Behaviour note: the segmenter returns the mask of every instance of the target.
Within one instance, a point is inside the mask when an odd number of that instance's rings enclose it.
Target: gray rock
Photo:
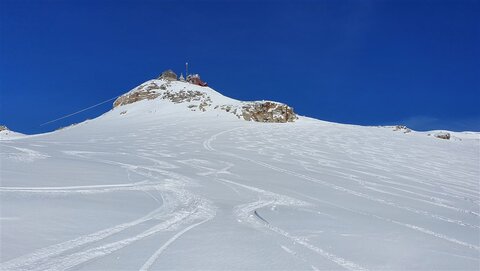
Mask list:
[[[446,132],[437,132],[439,133],[435,133],[434,136],[437,138],[449,140],[451,137],[450,133]]]

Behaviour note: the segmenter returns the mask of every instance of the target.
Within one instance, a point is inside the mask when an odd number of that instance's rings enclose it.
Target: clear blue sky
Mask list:
[[[111,103],[45,127],[40,124],[123,93],[169,68],[182,72],[185,61],[190,62],[192,71],[200,73],[210,86],[228,96],[243,100],[269,99],[284,102],[294,107],[299,114],[330,121],[366,125],[404,124],[418,130],[437,129],[464,130],[480,130],[480,1],[406,1],[245,1],[53,1],[0,1],[0,122],[15,130],[26,133],[43,132],[99,115],[111,108]]]

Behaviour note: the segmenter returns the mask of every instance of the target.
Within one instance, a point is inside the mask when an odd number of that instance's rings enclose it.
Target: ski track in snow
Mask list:
[[[122,248],[152,235],[204,217],[210,219],[215,215],[211,213],[212,207],[205,202],[198,202],[196,203],[183,203],[190,205],[189,209],[183,209],[175,210],[177,206],[169,206],[169,210],[164,210],[166,207],[161,207],[151,212],[143,217],[133,221],[125,223],[65,242],[40,249],[30,254],[2,263],[1,270],[65,270],[89,261],[96,258],[105,256]],[[96,243],[111,236],[132,228],[141,224],[153,220],[166,220],[139,234],[128,238],[94,247],[79,248],[86,245]],[[175,201],[184,195],[173,195],[171,198]],[[68,253],[72,250],[80,248],[81,252]],[[169,242],[171,244],[174,240]]]
[[[13,149],[17,151],[18,152],[8,152],[4,150],[3,149],[1,154],[6,156],[6,158],[21,162],[32,162],[34,161],[48,158],[49,156],[38,151],[26,148],[23,148],[11,146],[4,144],[0,144],[1,147],[5,147]]]
[[[267,221],[257,214],[257,210],[269,206],[283,205],[284,206],[303,206],[308,205],[308,203],[294,199],[293,198],[266,191],[258,188],[220,179],[220,181],[230,183],[255,192],[260,194],[261,199],[257,201],[240,205],[235,208],[235,212],[239,218],[240,223],[244,221],[254,225],[259,225],[286,238],[297,244],[301,245],[313,251],[323,257],[331,261],[348,270],[368,270],[359,265],[313,245],[309,243],[302,238],[294,236],[288,232],[278,227],[272,225]]]
[[[11,193],[17,192],[22,193],[43,193],[47,194],[52,193],[72,194],[77,193],[82,194],[86,194],[105,193],[117,191],[133,191],[154,190],[158,186],[153,183],[146,181],[141,181],[143,182],[128,183],[105,185],[96,185],[74,186],[48,187],[0,187],[0,192]]]
[[[254,225],[260,225],[282,236],[287,238],[295,243],[303,246],[313,251],[323,257],[331,261],[348,270],[367,270],[367,269],[359,265],[313,245],[298,237],[296,237],[284,230],[272,225],[263,218],[257,213],[257,210],[269,206],[283,205],[286,206],[303,206],[308,205],[308,203],[286,196],[281,195],[254,187],[223,179],[217,179],[218,181],[229,183],[260,194],[261,199],[254,202],[240,205],[235,208],[235,212],[239,218],[239,222],[246,221]],[[211,144],[218,136],[239,129],[237,128],[218,133],[212,136],[203,143],[204,148],[210,151],[222,152],[214,149]]]
[[[462,221],[447,218],[424,211],[405,206],[403,206],[388,200],[378,198],[337,185],[313,178],[309,176],[285,169],[277,167],[267,163],[255,160],[231,153],[217,150],[211,146],[213,141],[217,139],[218,136],[229,133],[238,129],[238,128],[221,132],[213,135],[203,143],[204,148],[210,151],[214,151],[230,157],[234,157],[238,159],[250,162],[269,169],[305,180],[323,185],[333,189],[337,190],[362,198],[379,203],[414,213],[428,216],[432,218],[462,226],[466,226],[476,228],[479,226],[469,224]],[[443,234],[419,226],[401,222],[394,220],[371,214],[371,216],[375,217],[384,221],[403,226],[443,240],[475,250],[480,251],[480,246],[461,241]],[[438,206],[443,207],[463,213],[470,214],[478,217],[479,213],[472,211],[468,211],[453,207],[442,205],[444,204],[437,204]]]
[[[181,184],[163,184],[146,181],[122,184],[74,186],[62,187],[0,187],[0,192],[41,193],[101,193],[117,191],[143,191],[162,206],[136,220],[124,223],[64,242],[37,250],[32,253],[2,263],[0,270],[66,270],[97,258],[108,255],[133,243],[167,230],[202,219],[202,221],[189,226],[167,241],[145,264],[143,268],[148,268],[170,244],[187,231],[215,217],[215,207],[205,200],[183,189],[185,182],[191,180],[177,174],[154,168],[136,166],[102,159],[98,159],[99,162],[116,165],[126,168],[130,180],[130,171],[144,176],[153,177],[140,169],[162,173],[166,176],[176,178]],[[96,246],[95,244],[109,237],[133,228],[147,222],[155,220],[164,220],[164,221],[136,235],[117,241]],[[163,201],[161,202],[148,192],[153,190],[161,195]],[[85,152],[65,152],[69,154],[84,158]]]
[[[173,217],[162,222],[141,233],[134,236],[110,243],[95,247],[54,259],[50,259],[46,262],[40,264],[37,262],[32,270],[65,270],[89,261],[96,258],[105,256],[125,247],[133,243],[141,240],[153,235],[192,221],[204,215],[198,213],[198,209],[186,212],[176,212]],[[168,245],[176,239],[167,241]]]
[[[189,231],[198,226],[212,219],[209,217],[197,223],[191,225],[187,227],[181,231],[176,234],[160,247],[144,264],[139,270],[144,271],[149,270],[154,263],[167,248],[170,245],[184,234]]]

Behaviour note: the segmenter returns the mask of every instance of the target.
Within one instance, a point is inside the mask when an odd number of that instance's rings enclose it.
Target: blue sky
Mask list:
[[[67,119],[43,127],[39,124],[76,111],[125,92],[169,68],[183,72],[185,60],[191,64],[191,70],[198,73],[215,89],[228,96],[243,100],[269,99],[284,102],[294,107],[299,114],[330,121],[364,125],[406,124],[416,130],[443,129],[480,131],[480,1],[334,1],[85,1],[12,1],[0,0],[0,122],[14,130],[26,133],[40,133],[96,116],[112,108],[110,103]]]

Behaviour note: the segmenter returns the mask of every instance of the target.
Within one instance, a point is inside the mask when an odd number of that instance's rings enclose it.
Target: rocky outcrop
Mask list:
[[[406,126],[402,125],[397,125],[393,127],[393,131],[402,131],[404,133],[410,133],[411,131],[411,129]]]
[[[294,122],[298,118],[292,108],[284,104],[268,101],[246,102],[235,102],[232,104],[215,104],[213,107],[214,102],[210,96],[208,91],[202,91],[197,87],[192,88],[188,87],[189,84],[178,82],[171,82],[166,79],[149,81],[116,99],[113,105],[114,108],[120,106],[129,104],[143,100],[162,99],[177,104],[185,104],[186,109],[194,111],[221,110],[233,114],[239,118],[248,121],[278,123]],[[177,84],[185,84],[185,86],[179,88]],[[162,76],[167,73],[165,71]]]
[[[192,111],[196,111],[197,107],[201,111],[206,111],[208,107],[212,106],[212,101],[210,97],[206,93],[198,91],[188,90],[181,90],[176,92],[172,91],[165,91],[161,96],[163,99],[168,100],[174,103],[190,103],[194,102],[196,104],[191,104],[186,107],[190,108]]]
[[[175,81],[177,80],[177,76],[173,71],[169,69],[169,70],[164,71],[158,78],[158,79],[162,79],[171,81]]]
[[[206,93],[198,91],[189,90],[171,91],[167,89],[168,84],[163,84],[159,85],[153,82],[149,82],[151,83],[143,84],[132,91],[116,99],[113,105],[114,108],[118,106],[129,104],[146,99],[151,100],[159,97],[165,100],[170,101],[174,103],[187,103],[197,101],[201,101],[204,106],[211,105],[212,102],[210,98]]]
[[[180,103],[196,101],[208,101],[211,105],[211,101],[210,97],[206,95],[206,93],[198,91],[186,90],[175,91],[177,92],[169,91],[165,91],[162,96],[162,98],[163,98],[170,101],[174,103]]]
[[[446,132],[437,132],[439,133],[435,133],[434,136],[437,138],[449,140],[451,137],[450,133]]]
[[[6,126],[2,125],[0,125],[0,131],[5,131],[9,130]]]
[[[278,123],[292,122],[298,119],[292,108],[284,104],[273,102],[245,102],[240,105],[226,105],[216,106],[215,109],[219,109],[235,115],[239,118],[249,121],[261,122]]]
[[[118,106],[129,104],[139,101],[147,99],[151,100],[156,98],[160,96],[160,94],[155,90],[161,89],[165,89],[167,88],[163,85],[160,86],[153,82],[149,82],[151,83],[143,84],[141,85],[132,91],[128,93],[121,96],[114,101],[113,106],[114,108]]]
[[[291,107],[283,104],[272,102],[256,102],[254,103],[250,103],[242,106],[242,115],[243,119],[248,121],[265,122],[282,123],[295,121],[298,118]]]

